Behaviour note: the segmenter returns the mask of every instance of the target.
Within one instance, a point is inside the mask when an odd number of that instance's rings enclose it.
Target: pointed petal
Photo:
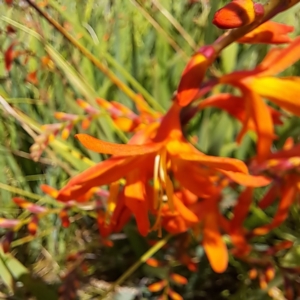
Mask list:
[[[182,217],[188,222],[195,223],[199,222],[199,220],[197,216],[181,202],[181,201],[175,194],[173,197],[174,207],[175,205],[175,210],[179,212]]]
[[[194,153],[181,153],[183,154],[178,154],[178,157],[184,160],[189,161],[193,161],[198,162],[203,165],[213,168],[221,169],[231,171],[237,172],[241,172],[247,174],[248,174],[248,170],[246,165],[241,161],[237,159],[221,157],[216,157],[212,156],[204,155],[201,153],[198,154]]]
[[[285,48],[271,52],[271,55],[267,55],[263,62],[255,69],[258,69],[265,70],[261,72],[259,76],[268,76],[277,74],[281,72],[287,68],[292,65],[300,59],[300,37],[297,37]]]
[[[117,206],[115,210],[111,219],[112,228],[113,232],[120,232],[128,221],[130,220],[132,213],[125,204],[125,198],[124,191],[119,195],[118,199]],[[119,205],[119,202],[121,202],[121,205]]]
[[[137,225],[140,233],[144,236],[148,234],[150,227],[150,223],[148,217],[148,206],[146,200],[145,181],[147,180],[137,171],[129,173],[126,177],[126,184],[124,188],[125,204],[131,211],[134,215],[136,219]]]
[[[262,78],[252,78],[250,85],[251,89],[262,96],[268,99],[276,104],[281,108],[286,110],[300,117],[300,104],[299,100],[300,90],[300,83],[297,77],[294,81],[291,77],[286,79],[282,78],[268,77]],[[299,54],[300,52],[300,46],[299,48]]]
[[[42,191],[46,194],[51,196],[51,197],[56,199],[56,198],[58,194],[58,190],[57,190],[50,186],[44,184],[43,183],[40,187]]]
[[[93,187],[104,185],[118,180],[123,177],[129,172],[133,169],[139,166],[139,159],[132,157],[128,158],[120,157],[113,157],[96,165],[92,167],[72,178],[70,180],[67,185],[60,190],[56,198],[61,201],[67,201],[76,199],[84,194]]]
[[[188,63],[184,70],[178,87],[176,101],[181,106],[186,106],[194,100],[198,93],[203,79],[206,71],[208,67],[211,63],[212,59],[207,57],[204,53],[199,52],[194,55]],[[214,50],[211,46],[209,57],[212,57],[214,53]]]
[[[209,97],[199,103],[198,108],[199,110],[208,107],[215,107],[224,110],[229,113],[229,114],[243,123],[246,123],[246,116],[245,107],[246,109],[245,97],[240,97],[227,93],[220,93],[222,94],[217,94]],[[269,106],[268,105],[268,110],[270,111],[272,118],[274,124],[284,124],[281,120],[282,115],[280,112]],[[250,130],[254,130],[254,125],[251,119],[248,125]]]
[[[261,25],[238,40],[239,43],[250,43],[252,44],[257,43],[278,44],[287,43],[291,42],[291,39],[287,34],[293,31],[294,27],[279,23],[271,21],[267,21]]]
[[[271,183],[273,181],[272,180],[264,176],[255,176],[238,172],[226,171],[220,169],[219,171],[235,182],[241,185],[249,187],[262,187],[267,185]]]
[[[227,248],[225,244],[219,231],[218,219],[216,211],[209,211],[204,215],[203,226],[204,226],[203,233],[203,246],[211,266],[214,271],[218,273],[222,273],[226,270],[228,263],[228,255]]]
[[[99,153],[116,155],[125,156],[129,156],[142,155],[150,153],[156,152],[163,146],[159,143],[151,143],[143,145],[122,144],[118,144],[99,140],[89,135],[85,134],[78,134],[74,136],[88,149]]]
[[[259,95],[249,89],[244,88],[243,91],[245,96],[249,104],[250,114],[253,119],[258,137],[257,146],[257,155],[258,161],[262,161],[267,157],[270,152],[270,150],[274,137],[275,139],[273,124],[272,120],[271,115],[266,105]]]
[[[148,286],[148,290],[153,293],[155,292],[159,292],[160,291],[166,286],[167,282],[166,280],[162,280],[157,282],[156,282]]]

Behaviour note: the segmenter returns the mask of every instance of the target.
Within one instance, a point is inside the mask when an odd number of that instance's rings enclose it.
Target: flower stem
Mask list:
[[[129,277],[144,263],[159,250],[168,242],[173,235],[172,234],[168,234],[162,239],[158,242],[139,258],[139,260],[137,261],[125,272],[103,293],[99,299],[104,300],[108,295],[110,293],[118,286],[120,285]]]

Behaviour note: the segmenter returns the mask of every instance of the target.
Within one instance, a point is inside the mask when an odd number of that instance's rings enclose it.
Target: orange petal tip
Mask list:
[[[257,43],[272,44],[278,44],[289,43],[293,40],[286,34],[293,32],[294,28],[295,27],[271,21],[267,21],[261,25],[238,40],[239,43],[246,43],[253,44]]]

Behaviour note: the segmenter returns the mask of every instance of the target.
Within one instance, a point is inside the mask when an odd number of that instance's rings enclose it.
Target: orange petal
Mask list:
[[[253,192],[253,188],[246,188],[240,195],[238,199],[237,204],[235,205],[233,213],[234,215],[230,223],[231,230],[235,231],[237,229],[241,228],[245,219],[246,219],[248,213],[252,202]]]
[[[280,49],[276,49],[272,51],[270,55],[267,55],[260,65],[256,68],[257,70],[261,69],[260,77],[261,76],[268,76],[277,74],[281,72],[287,68],[292,65],[300,59],[300,37],[296,37],[286,48]]]
[[[172,273],[171,275],[170,273],[170,278],[177,283],[183,285],[187,284],[188,281],[187,278],[180,275],[176,273]]]
[[[58,190],[55,189],[50,186],[44,184],[43,183],[40,187],[42,191],[46,194],[50,195],[52,198],[56,198],[58,194]]]
[[[127,222],[129,221],[132,214],[131,212],[125,204],[125,196],[123,191],[122,193],[120,193],[118,198],[117,205],[115,209],[111,218],[111,227],[113,232],[117,232],[121,231]]]
[[[243,173],[248,174],[248,169],[244,162],[241,161],[237,159],[221,157],[217,157],[205,155],[203,155],[200,151],[199,154],[195,153],[186,153],[178,154],[178,157],[184,160],[189,161],[193,161],[198,162],[206,166],[219,169]]]
[[[179,159],[172,158],[172,163],[171,163],[174,176],[184,188],[188,190],[195,195],[199,197],[204,198],[210,197],[214,190],[214,185],[207,174],[207,172],[202,172],[200,168],[196,165],[191,162],[185,162]],[[191,176],[186,176],[186,174],[191,174]]]
[[[121,130],[125,132],[129,132],[133,131],[133,129],[139,124],[134,120],[132,120],[128,118],[124,117],[119,117],[113,120],[113,121],[116,126]]]
[[[284,187],[277,211],[274,217],[272,222],[270,224],[254,229],[253,232],[254,234],[261,235],[265,234],[271,230],[272,229],[277,227],[287,218],[289,209],[294,201],[297,190],[295,179],[298,180],[295,178],[290,178],[288,184]]]
[[[216,212],[207,212],[204,217],[203,242],[203,246],[211,266],[214,271],[218,273],[222,273],[226,270],[228,263],[228,255],[227,248],[225,244],[219,231],[218,218]]]
[[[256,16],[254,4],[252,0],[234,0],[229,3],[217,11],[214,16],[213,24],[222,29],[228,29],[240,27],[248,24],[253,22]]]
[[[186,106],[194,100],[198,93],[203,79],[206,71],[208,67],[212,62],[212,58],[207,58],[204,54],[200,53],[196,53],[191,59],[184,70],[178,87],[176,100],[180,106]],[[211,50],[212,53],[209,53],[209,57],[213,56],[214,51],[212,47]]]
[[[84,194],[93,187],[99,186],[113,182],[118,180],[133,169],[139,166],[139,159],[132,157],[127,159],[120,157],[113,157],[96,165],[92,167],[72,178],[70,180],[67,185],[60,190],[56,198],[61,201],[67,201],[76,199]]]
[[[167,284],[166,280],[162,280],[158,282],[156,282],[148,286],[148,290],[152,292],[158,292],[162,290],[166,285]]]
[[[188,228],[187,224],[181,216],[175,215],[177,216],[165,217],[163,218],[162,223],[163,226],[166,230],[167,231],[173,234],[177,234],[180,233],[185,232],[189,229]]]
[[[145,183],[145,178],[137,171],[129,173],[126,177],[126,184],[124,188],[125,204],[131,211],[134,215],[136,219],[137,225],[140,233],[145,236],[149,233],[150,223],[148,217],[148,208],[146,200]]]
[[[78,134],[74,136],[88,149],[99,153],[116,155],[125,156],[129,156],[142,155],[155,152],[159,150],[163,145],[159,143],[151,143],[143,145],[122,144],[118,144],[99,140],[89,135],[85,134]]]
[[[28,73],[26,77],[26,81],[27,81],[35,85],[37,85],[39,82],[37,76],[37,70],[34,71],[29,73]]]
[[[257,146],[257,155],[258,161],[261,161],[267,157],[270,152],[270,150],[274,137],[275,137],[272,119],[269,111],[266,105],[259,95],[255,93],[249,89],[243,89],[244,94],[249,104],[250,114],[253,119],[258,137]]]
[[[214,107],[225,110],[231,115],[240,121],[240,122],[245,123],[247,118],[245,110],[246,108],[245,98],[232,95],[228,93],[222,93],[211,96],[200,102],[198,106],[199,109],[203,109],[207,107]],[[268,106],[268,110],[270,111],[274,124],[282,124],[281,118],[282,114],[278,111],[273,108]],[[253,130],[255,129],[252,119],[251,119],[248,125],[248,129]]]
[[[152,258],[149,258],[146,262],[149,266],[156,267],[160,266],[160,262],[156,259]]]
[[[280,107],[300,117],[300,104],[299,100],[300,90],[300,83],[297,77],[291,77],[285,78],[265,77],[263,78],[252,78],[250,85],[251,89],[262,96],[268,99],[276,104]],[[299,53],[300,53],[300,48],[298,49]]]
[[[174,193],[173,198],[173,200],[175,208],[175,210],[179,212],[184,219],[188,222],[195,223],[199,222],[199,220],[197,216],[181,202],[181,201]]]
[[[267,185],[271,183],[272,180],[264,176],[253,176],[248,174],[244,174],[239,172],[234,172],[230,171],[218,170],[222,173],[235,182],[241,185],[249,187],[262,187]]]
[[[183,300],[183,297],[181,296],[176,292],[169,288],[168,293],[169,297],[173,300]]]
[[[280,44],[284,43],[288,43],[292,41],[290,37],[287,34],[293,31],[294,27],[286,25],[287,24],[282,24],[271,21],[267,21],[261,25],[238,40],[238,42],[243,43],[248,43],[252,44],[257,43]]]

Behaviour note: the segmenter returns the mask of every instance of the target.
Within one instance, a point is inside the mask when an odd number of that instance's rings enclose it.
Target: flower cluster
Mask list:
[[[172,103],[165,114],[154,113],[142,99],[137,105],[138,114],[116,102],[111,102],[101,99],[96,100],[101,109],[96,109],[82,100],[77,103],[87,112],[85,117],[62,113],[58,113],[56,117],[65,123],[61,124],[47,125],[47,138],[63,129],[62,135],[66,138],[75,124],[81,122],[83,129],[87,128],[92,120],[101,116],[104,110],[111,117],[115,125],[119,130],[132,133],[132,137],[127,144],[119,144],[97,139],[87,134],[77,134],[76,137],[85,148],[99,153],[110,155],[110,157],[71,178],[67,184],[58,191],[44,185],[43,190],[57,200],[63,202],[75,201],[86,202],[93,198],[100,188],[107,187],[105,204],[97,212],[99,229],[102,236],[107,238],[111,233],[120,231],[133,215],[141,235],[146,236],[151,231],[157,231],[160,236],[163,230],[175,234],[191,231],[195,236],[199,237],[214,272],[224,272],[228,264],[228,248],[223,238],[223,234],[229,235],[231,243],[230,252],[243,260],[252,250],[249,240],[254,237],[265,234],[281,224],[287,218],[290,207],[294,202],[299,191],[300,183],[299,171],[300,161],[299,146],[288,140],[283,150],[272,152],[272,146],[276,138],[274,126],[283,124],[283,119],[293,115],[300,116],[300,77],[279,77],[275,76],[300,59],[300,38],[291,39],[288,35],[294,28],[268,20],[272,17],[300,1],[276,1],[281,4],[266,7],[251,0],[233,0],[215,14],[213,23],[221,29],[230,29],[212,44],[203,46],[192,57],[184,70]],[[211,156],[200,151],[188,140],[186,124],[198,113],[208,107],[214,107],[223,110],[242,123],[237,139],[239,144],[248,131],[254,132],[257,138],[256,153],[249,164],[234,158]],[[286,44],[285,46],[272,48],[261,63],[251,70],[242,70],[212,78],[206,78],[207,71],[214,63],[221,51],[232,42],[249,43]],[[258,208],[265,209],[279,198],[279,204],[273,219],[269,223],[250,230],[244,227],[244,222],[254,202],[254,189],[267,186],[266,193],[258,202]],[[233,189],[240,191],[230,215],[219,208],[224,198],[224,190]],[[155,291],[168,287],[167,293],[171,293],[168,282],[154,283],[150,288]],[[230,87],[231,93],[213,93],[217,85]],[[264,267],[263,276],[269,274]],[[173,278],[179,278],[177,274],[173,274]]]

